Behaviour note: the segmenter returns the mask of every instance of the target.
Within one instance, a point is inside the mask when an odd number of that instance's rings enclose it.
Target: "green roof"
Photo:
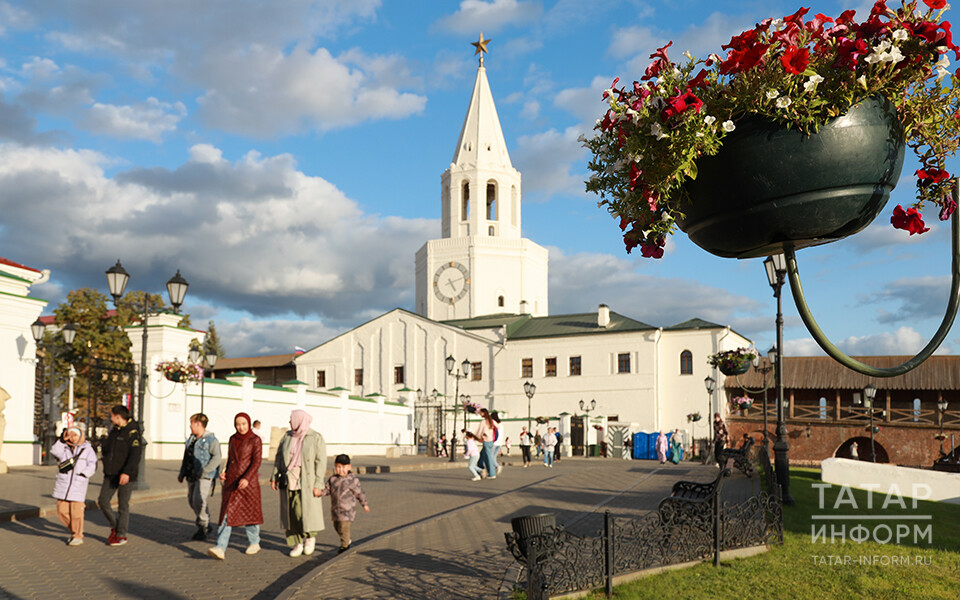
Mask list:
[[[665,331],[686,330],[711,329],[725,329],[726,326],[714,323],[698,318],[694,318],[689,320],[664,328]]]
[[[605,334],[653,330],[657,328],[610,311],[610,324],[606,328],[598,325],[596,312],[537,317],[526,315],[495,315],[452,321],[446,321],[443,323],[466,329],[489,328],[507,325],[507,339],[523,339],[583,335]]]

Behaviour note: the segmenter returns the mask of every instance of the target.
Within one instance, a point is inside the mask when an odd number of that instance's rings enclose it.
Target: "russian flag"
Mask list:
[[[295,346],[295,354],[302,354],[306,352],[306,350],[298,346]]]

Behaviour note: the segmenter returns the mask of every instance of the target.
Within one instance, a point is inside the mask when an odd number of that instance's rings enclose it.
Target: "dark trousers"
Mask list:
[[[714,448],[714,456],[717,463],[722,469],[724,466],[720,461],[720,452],[724,449],[725,445],[724,441],[719,439],[715,441]]]
[[[561,444],[557,443],[554,450],[555,454],[555,460],[560,460],[561,456]]]
[[[521,445],[520,448],[521,448],[523,464],[527,464],[531,462],[531,455],[530,446]]]
[[[98,499],[98,504],[111,529],[115,529],[117,537],[126,537],[129,520],[129,507],[134,481],[132,480],[123,486],[119,485],[119,475],[105,475]],[[116,493],[118,500],[118,513],[113,512],[110,504]]]

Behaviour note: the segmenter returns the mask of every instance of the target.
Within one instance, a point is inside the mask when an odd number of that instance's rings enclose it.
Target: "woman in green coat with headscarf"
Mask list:
[[[280,513],[281,523],[286,532],[287,544],[292,547],[289,556],[311,555],[314,551],[317,533],[325,528],[323,514],[321,493],[324,486],[327,459],[325,441],[319,433],[311,429],[312,416],[304,410],[293,410],[290,419],[291,429],[282,438],[277,453],[270,487],[280,492]]]

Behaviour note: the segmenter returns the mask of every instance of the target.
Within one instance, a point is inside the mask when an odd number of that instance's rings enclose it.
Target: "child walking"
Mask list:
[[[330,495],[333,525],[340,538],[340,546],[338,554],[348,550],[352,542],[350,535],[351,523],[355,520],[356,512],[356,502],[359,501],[366,513],[370,510],[364,493],[361,488],[359,480],[354,474],[350,472],[351,464],[350,457],[345,454],[339,454],[335,459],[335,474],[330,477],[325,486],[319,493],[313,492],[318,496]]]
[[[465,432],[466,443],[465,441],[466,449],[465,456],[468,460],[468,469],[473,476],[472,481],[477,481],[481,479],[481,470],[477,467],[480,455],[478,442],[478,438],[471,432]]]

